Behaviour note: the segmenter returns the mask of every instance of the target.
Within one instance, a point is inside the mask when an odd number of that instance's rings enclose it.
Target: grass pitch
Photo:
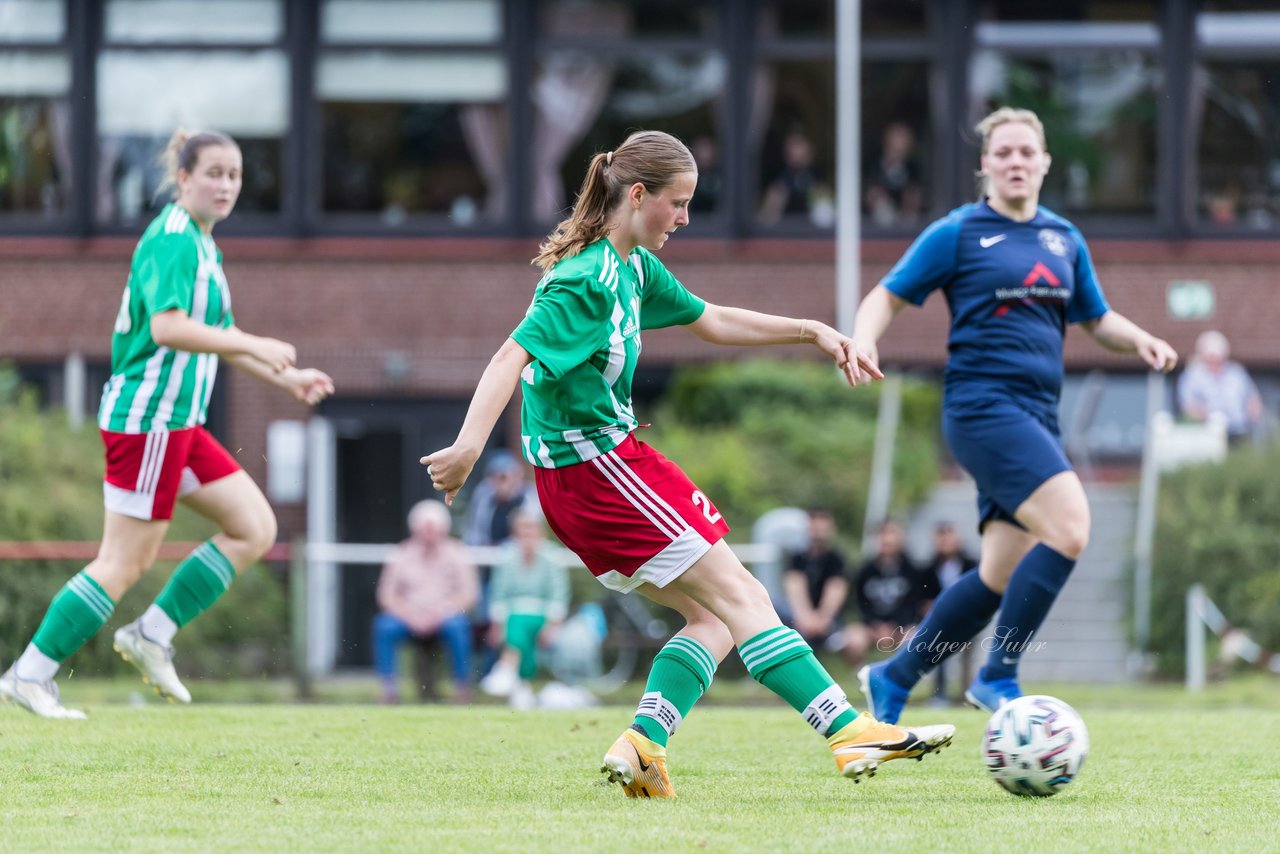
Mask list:
[[[1277,692],[1267,686],[1216,702],[1170,690],[1063,690],[1088,723],[1093,748],[1080,778],[1062,794],[1045,800],[1016,799],[990,782],[977,754],[985,715],[968,709],[911,709],[906,723],[953,722],[960,728],[954,746],[921,762],[888,762],[872,780],[856,785],[838,777],[824,745],[793,712],[781,706],[698,708],[671,743],[670,764],[679,799],[674,802],[631,801],[600,781],[599,758],[630,718],[630,707],[612,706],[583,711],[516,713],[499,706],[220,705],[200,702],[190,707],[88,704],[89,722],[49,722],[0,706],[0,849],[12,851],[599,851],[715,851],[1270,850],[1276,845],[1280,739]]]

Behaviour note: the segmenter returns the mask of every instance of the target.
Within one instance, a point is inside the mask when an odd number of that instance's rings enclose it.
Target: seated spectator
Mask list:
[[[933,546],[934,552],[927,569],[936,577],[939,592],[946,589],[959,580],[962,575],[977,568],[978,562],[964,552],[962,541],[951,522],[941,521],[934,527]],[[947,698],[947,678],[952,667],[958,664],[960,668],[960,683],[962,690],[971,680],[972,646],[967,644],[963,649],[950,659],[937,666],[934,698],[943,703]]]
[[[853,653],[861,659],[872,646],[882,651],[894,649],[911,633],[938,594],[938,582],[933,573],[917,567],[904,552],[905,536],[902,527],[894,521],[886,520],[877,529],[877,553],[860,568],[854,582],[854,591],[863,622],[850,628],[850,641]]]
[[[1250,435],[1263,416],[1263,403],[1257,388],[1247,371],[1241,364],[1229,359],[1230,350],[1228,341],[1222,333],[1212,330],[1202,333],[1197,339],[1195,353],[1177,382],[1177,397],[1180,410],[1185,417],[1198,421],[1206,421],[1213,417],[1220,417],[1225,423],[1229,439],[1236,441]]]
[[[883,227],[915,224],[923,211],[923,196],[921,187],[920,168],[915,152],[915,136],[910,127],[903,122],[891,122],[884,129],[880,150],[864,171],[865,197],[865,211],[876,225]]]
[[[828,509],[816,508],[810,510],[808,516],[808,547],[790,556],[782,577],[782,584],[790,617],[789,623],[812,647],[846,652],[847,638],[840,616],[848,595],[849,587],[845,573],[846,559],[834,544],[836,528],[833,514]]]
[[[826,227],[834,224],[834,207],[833,194],[816,166],[813,144],[807,135],[798,131],[791,131],[784,137],[782,151],[783,167],[765,190],[759,215],[762,222],[773,224],[785,218],[805,217],[815,225]]]
[[[376,599],[381,612],[374,618],[373,641],[375,666],[382,683],[382,701],[388,703],[399,702],[397,656],[400,645],[411,640],[421,642],[440,638],[449,650],[456,702],[469,700],[472,650],[471,623],[468,613],[476,605],[479,595],[478,573],[459,541],[448,536],[451,526],[451,516],[444,504],[434,500],[423,500],[413,507],[408,518],[410,537],[397,546],[383,568],[377,587]]]
[[[480,683],[486,693],[510,697],[513,707],[530,709],[535,703],[530,682],[538,670],[538,648],[550,646],[568,612],[570,593],[567,572],[546,540],[542,518],[521,510],[513,518],[513,537],[501,561],[493,566],[489,596],[489,618],[494,639],[504,644],[502,654],[494,668]]]
[[[511,519],[521,509],[541,514],[534,485],[526,479],[526,467],[523,461],[508,450],[500,448],[487,453],[484,458],[484,478],[478,483],[467,504],[463,525],[462,540],[467,546],[495,546],[505,544],[511,538]],[[488,599],[491,571],[488,566],[481,568],[481,606],[477,611],[476,637],[482,646],[479,672],[482,676],[488,673],[497,659],[501,648],[500,640],[493,646],[488,640],[495,636],[488,621]]]

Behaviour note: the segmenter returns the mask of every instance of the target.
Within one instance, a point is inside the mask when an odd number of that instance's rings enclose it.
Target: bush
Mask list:
[[[0,540],[22,541],[41,540],[97,541],[102,534],[102,445],[92,425],[80,431],[70,430],[61,411],[41,412],[33,393],[20,388],[13,373],[0,370],[0,535]],[[289,670],[288,611],[282,577],[260,567],[243,574],[211,611],[185,628],[179,636],[182,670],[189,675],[248,676]],[[80,563],[46,560],[16,561],[0,561],[0,670],[26,647],[57,590],[82,567]],[[132,672],[111,650],[111,632],[143,611],[165,583],[174,564],[170,561],[157,567],[122,599],[108,625],[68,662],[68,667],[97,675]],[[210,522],[180,508],[167,537],[172,540],[203,540],[213,532]]]
[[[1156,669],[1163,674],[1180,675],[1185,667],[1185,596],[1189,586],[1200,582],[1231,623],[1245,630],[1266,649],[1280,647],[1280,481],[1280,443],[1264,449],[1241,449],[1233,452],[1223,464],[1192,467],[1171,474],[1162,480],[1154,554],[1151,648],[1156,654]]]
[[[849,390],[833,368],[809,362],[754,360],[744,362],[716,363],[680,369],[656,413],[652,435],[637,434],[680,464],[736,529],[739,540],[760,515],[776,506],[831,506],[845,534],[860,532],[864,518],[880,392],[878,385]],[[922,500],[937,477],[939,393],[935,385],[909,380],[904,385],[902,412],[894,462],[894,506],[900,511]]]

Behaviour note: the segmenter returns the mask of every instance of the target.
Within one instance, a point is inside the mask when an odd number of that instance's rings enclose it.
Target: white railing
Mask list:
[[[1199,692],[1205,687],[1207,673],[1206,654],[1207,630],[1211,631],[1220,639],[1220,658],[1227,660],[1236,657],[1280,676],[1280,656],[1264,649],[1240,629],[1232,626],[1210,598],[1202,585],[1196,584],[1188,590],[1186,598],[1186,688],[1192,692]]]

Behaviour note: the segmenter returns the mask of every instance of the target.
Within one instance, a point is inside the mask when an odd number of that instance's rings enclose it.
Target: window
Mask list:
[[[623,2],[612,0],[546,0],[539,8],[538,24],[545,46],[538,58],[529,92],[532,121],[530,141],[532,219],[543,228],[567,214],[582,183],[589,160],[596,153],[618,147],[633,129],[658,130],[673,134],[688,144],[698,164],[699,184],[690,207],[692,235],[722,214],[727,179],[723,169],[723,93],[727,84],[727,64],[717,42],[709,39],[719,32],[714,3],[703,0]]]
[[[1248,3],[1212,3],[1196,20],[1196,47],[1199,60],[1192,81],[1191,115],[1199,132],[1195,150],[1197,179],[1196,207],[1200,224],[1213,231],[1244,232],[1272,231],[1280,224],[1280,85],[1280,11],[1274,11],[1274,4]]]
[[[827,0],[772,0],[762,4],[758,24],[760,61],[752,81],[751,134],[757,191],[754,217],[758,225],[773,232],[827,231],[835,226],[836,116],[835,5]],[[921,0],[869,0],[862,5],[861,133],[860,137],[863,226],[872,231],[902,232],[919,228],[937,206],[930,110],[930,57],[937,53],[931,34],[930,4]]]
[[[431,222],[462,228],[505,221],[509,215],[506,190],[508,162],[507,64],[498,48],[502,34],[502,9],[498,0],[375,0],[328,0],[322,8],[316,87],[321,126],[321,209],[328,216],[370,220],[392,227]]]
[[[1041,194],[1041,202],[1062,214],[1117,218],[1154,217],[1157,200],[1157,162],[1164,152],[1157,149],[1156,132],[1161,76],[1156,57],[1160,33],[1153,23],[1077,23],[1069,22],[982,23],[977,26],[977,44],[970,68],[969,128],[997,106],[1007,105],[1035,110],[1045,125],[1048,148],[1054,159]]]
[[[231,0],[214,15],[208,4],[187,0],[109,0],[104,12],[104,47],[97,59],[98,164],[95,219],[102,224],[131,225],[150,219],[169,199],[159,191],[165,178],[160,158],[169,139],[178,127],[191,131],[209,129],[228,133],[238,141],[245,161],[243,189],[237,206],[238,214],[272,214],[280,212],[284,165],[283,144],[288,127],[289,70],[286,54],[277,46],[283,41],[283,9],[279,0]]]
[[[65,10],[62,0],[0,0],[0,219],[59,221],[68,211],[71,174],[70,111],[71,67],[66,47]]]

